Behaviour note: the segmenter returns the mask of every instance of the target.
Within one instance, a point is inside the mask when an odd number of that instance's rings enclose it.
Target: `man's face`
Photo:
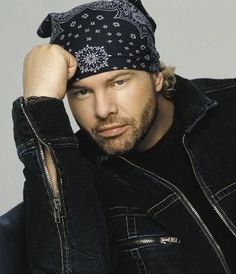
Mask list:
[[[88,77],[74,83],[69,89],[67,94],[70,107],[78,125],[85,130],[106,153],[111,154],[122,154],[130,150],[139,143],[151,127],[157,115],[157,91],[161,90],[162,80],[162,73],[152,74],[144,71],[134,70],[119,70],[101,73],[93,76]]]

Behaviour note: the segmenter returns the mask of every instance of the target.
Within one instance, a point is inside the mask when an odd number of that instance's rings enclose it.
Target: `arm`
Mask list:
[[[24,96],[17,99],[13,104],[14,134],[18,155],[24,166],[25,183],[24,190],[24,201],[26,210],[25,217],[26,253],[27,271],[32,274],[39,270],[45,273],[107,273],[108,256],[107,251],[106,228],[103,213],[93,185],[94,173],[94,167],[80,155],[79,145],[70,125],[63,103],[62,98],[58,98],[59,88],[56,95],[48,92],[56,91],[51,85],[48,89],[34,83],[41,83],[43,78],[41,71],[39,80],[34,80],[34,75],[26,75],[25,70],[35,71],[27,67],[24,71],[24,88],[31,77],[31,88],[25,89]],[[26,98],[36,96],[33,100]],[[45,92],[40,94],[39,90]],[[49,77],[49,73],[44,77]],[[53,76],[55,81],[55,72]]]

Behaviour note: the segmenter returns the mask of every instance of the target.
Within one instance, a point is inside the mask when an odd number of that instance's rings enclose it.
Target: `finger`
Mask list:
[[[77,67],[77,62],[74,56],[69,53],[68,54],[68,63],[69,61],[68,66],[68,80],[72,78],[76,71]]]

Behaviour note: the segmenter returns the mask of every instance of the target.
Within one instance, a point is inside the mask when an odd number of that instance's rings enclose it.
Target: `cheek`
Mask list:
[[[88,130],[93,126],[95,122],[93,116],[92,108],[85,104],[82,104],[75,101],[77,100],[69,100],[68,98],[68,100],[70,107],[70,108],[75,119],[79,125],[80,126]]]
[[[121,110],[122,108],[122,111],[136,119],[140,117],[147,103],[150,98],[151,94],[147,93],[151,91],[149,91],[145,89],[141,89],[137,88],[133,90],[129,92],[128,91],[126,95],[121,98],[120,97],[119,104]]]

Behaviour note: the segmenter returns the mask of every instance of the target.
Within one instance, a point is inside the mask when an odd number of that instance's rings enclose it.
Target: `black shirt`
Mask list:
[[[131,152],[125,156],[132,162],[142,167],[155,173],[164,178],[179,188],[181,192],[185,195],[197,211],[217,242],[220,246],[224,254],[229,265],[234,264],[236,251],[235,238],[220,218],[208,201],[198,183],[194,175],[194,174],[190,159],[182,143],[183,129],[177,110],[175,110],[174,121],[171,127],[158,143],[150,149],[143,152]]]

